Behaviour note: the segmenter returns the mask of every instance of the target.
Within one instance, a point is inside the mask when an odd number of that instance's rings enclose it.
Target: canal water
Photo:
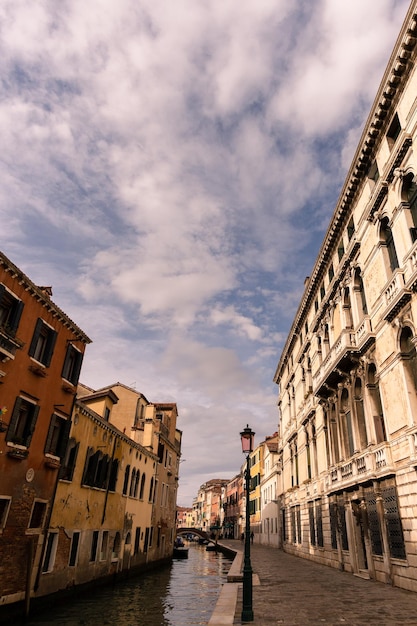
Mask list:
[[[171,563],[156,570],[130,579],[113,586],[107,586],[86,595],[80,595],[78,599],[55,606],[26,621],[24,626],[102,626],[106,625],[119,626],[193,626],[206,625],[210,618],[231,565],[231,560],[220,552],[206,551],[205,546],[190,542],[188,559],[174,559]]]

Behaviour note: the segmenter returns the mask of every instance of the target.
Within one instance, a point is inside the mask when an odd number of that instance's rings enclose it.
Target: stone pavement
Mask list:
[[[375,581],[358,578],[353,575],[288,554],[279,549],[253,544],[251,548],[251,561],[254,574],[253,601],[254,621],[250,623],[254,626],[274,626],[282,624],[286,626],[328,625],[360,626],[364,625],[391,626],[417,624],[417,594]],[[239,584],[234,622],[235,626],[240,624],[242,590]],[[244,550],[241,541],[222,540],[221,543],[237,551]]]

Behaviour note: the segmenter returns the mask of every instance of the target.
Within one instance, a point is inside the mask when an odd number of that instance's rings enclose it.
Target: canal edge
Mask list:
[[[233,549],[223,544],[217,543],[217,549],[228,556],[234,556],[233,561],[227,576],[227,582],[223,584],[213,612],[207,626],[222,626],[230,624],[235,624],[235,617],[239,590],[243,578],[242,573],[243,555],[243,551]]]

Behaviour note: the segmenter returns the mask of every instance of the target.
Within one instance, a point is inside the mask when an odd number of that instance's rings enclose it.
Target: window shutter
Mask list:
[[[55,330],[49,329],[46,348],[44,365],[47,367],[50,365],[58,333]]]
[[[71,381],[75,386],[78,382],[79,378],[82,364],[83,360],[83,354],[77,350],[75,350],[76,352],[76,358],[74,370]]]
[[[67,348],[66,354],[62,370],[62,372],[61,376],[67,380],[69,380],[69,366],[71,354],[73,347],[70,343]]]
[[[2,300],[5,292],[6,291],[4,285],[2,284],[0,284],[0,304]]]
[[[13,308],[9,322],[10,330],[13,334],[15,333],[18,327],[24,306],[24,302],[20,300],[16,300],[14,305]]]
[[[12,440],[15,433],[16,426],[20,411],[20,409],[22,402],[22,398],[18,397],[17,396],[14,407],[10,421],[9,426],[7,433],[6,440],[8,441]]]
[[[29,351],[29,356],[33,356],[35,351],[36,346],[43,326],[43,322],[41,318],[38,318],[30,346]]]
[[[63,424],[57,452],[57,456],[63,459],[67,448],[71,426],[72,425],[71,420],[66,420]]]
[[[51,418],[50,424],[47,437],[44,451],[46,452],[44,453],[50,453],[51,451],[51,444],[52,438],[54,431],[55,425],[57,421],[57,417],[54,413]]]
[[[29,447],[35,427],[40,408],[38,405],[33,405],[33,411],[31,417],[30,416],[30,421],[28,429],[28,434],[26,438],[26,442],[25,443],[26,447]]]

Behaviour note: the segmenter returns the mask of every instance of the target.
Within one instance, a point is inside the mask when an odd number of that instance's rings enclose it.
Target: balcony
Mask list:
[[[384,291],[384,300],[386,309],[384,315],[384,319],[390,322],[394,319],[400,310],[404,307],[406,303],[410,301],[412,293],[411,290],[406,288],[405,285],[404,271],[397,269],[393,275],[391,280],[386,287]]]
[[[326,478],[326,490],[333,492],[348,488],[356,484],[375,479],[386,474],[393,469],[390,445],[386,441],[364,452],[357,454],[348,461],[340,463],[330,468],[328,476]]]
[[[350,370],[357,361],[359,356],[375,341],[375,335],[372,331],[371,323],[369,317],[365,317],[355,331],[348,329],[344,329],[339,336],[337,340],[330,349],[329,353],[322,362],[318,370],[313,377],[313,387],[315,395],[328,398],[346,373]]]

